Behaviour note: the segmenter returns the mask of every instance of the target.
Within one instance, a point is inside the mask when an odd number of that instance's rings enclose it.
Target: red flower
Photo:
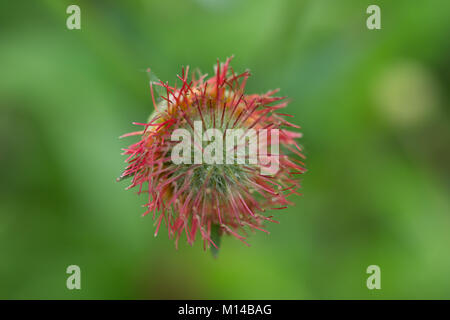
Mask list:
[[[233,235],[245,243],[246,229],[256,229],[268,232],[262,228],[264,221],[277,222],[265,214],[267,209],[283,209],[292,204],[286,198],[292,194],[298,194],[299,185],[297,175],[304,172],[303,163],[295,158],[304,158],[296,141],[302,134],[289,131],[285,127],[299,128],[285,119],[287,115],[277,111],[288,104],[281,101],[285,98],[272,96],[279,90],[274,90],[261,95],[253,94],[247,95],[244,91],[249,72],[237,75],[229,65],[231,58],[223,64],[217,63],[215,75],[206,80],[206,74],[188,81],[188,70],[182,70],[180,89],[162,81],[150,83],[155,110],[147,123],[134,123],[143,127],[141,131],[130,133],[123,136],[140,135],[140,141],[124,149],[127,165],[119,180],[128,177],[133,178],[129,188],[138,187],[138,193],[148,193],[145,215],[151,212],[156,220],[156,236],[163,222],[168,228],[169,237],[174,238],[177,246],[181,234],[185,233],[188,243],[192,245],[197,235],[204,239],[204,248],[212,246],[217,249],[220,236],[225,233]],[[252,150],[246,145],[243,150],[245,163],[209,163],[194,161],[194,152],[187,154],[188,162],[176,164],[171,156],[177,141],[172,140],[175,129],[184,129],[195,136],[189,138],[189,146],[193,141],[194,149],[204,152],[208,141],[196,140],[198,124],[201,130],[215,129],[222,130],[224,139],[228,129],[242,129],[244,134],[254,130],[267,133],[267,156],[274,161],[275,168],[268,169],[260,143],[257,155],[248,152]],[[157,101],[153,88],[157,85],[164,89],[164,94]],[[281,146],[279,156],[276,151],[278,140]],[[251,156],[257,157],[257,163],[251,163]],[[235,152],[238,146],[234,146],[232,150],[223,150]],[[221,152],[215,152],[219,157]],[[286,151],[290,156],[281,152]]]

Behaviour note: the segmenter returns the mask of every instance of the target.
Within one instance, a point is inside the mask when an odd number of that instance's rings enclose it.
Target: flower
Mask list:
[[[248,71],[237,75],[231,67],[229,58],[221,65],[218,60],[214,76],[208,79],[203,75],[188,80],[189,67],[182,69],[180,88],[161,81],[150,81],[154,111],[147,123],[133,123],[143,127],[140,131],[130,133],[123,136],[139,136],[140,140],[124,150],[127,166],[119,179],[132,178],[129,188],[138,187],[138,194],[146,193],[148,198],[144,215],[152,213],[156,228],[155,237],[163,221],[168,229],[169,238],[175,238],[176,248],[180,237],[184,232],[188,243],[192,245],[198,235],[203,239],[204,248],[218,249],[221,235],[230,234],[247,244],[245,240],[248,230],[258,229],[268,233],[262,226],[265,221],[277,222],[266,211],[284,209],[293,204],[286,198],[293,194],[301,195],[296,191],[300,187],[297,176],[305,171],[303,163],[297,158],[304,158],[301,147],[294,141],[302,135],[285,128],[300,128],[284,119],[290,115],[277,112],[288,104],[283,97],[275,97],[276,89],[260,95],[245,93],[246,81],[250,75]],[[195,161],[196,154],[205,154],[214,141],[216,147],[222,146],[222,150],[215,149],[216,162]],[[240,140],[230,148],[223,147],[233,129],[241,133]],[[250,132],[259,132],[257,152],[246,142]],[[177,129],[181,129],[189,135],[183,146],[173,139]],[[185,162],[173,161],[173,154],[181,146]],[[162,93],[160,97],[156,97],[157,86]],[[223,160],[222,155],[231,162],[216,161]],[[214,135],[214,140],[208,138],[208,134]],[[194,150],[182,148],[193,146]]]

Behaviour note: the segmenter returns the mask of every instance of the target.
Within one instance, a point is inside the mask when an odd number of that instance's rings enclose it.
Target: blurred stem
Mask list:
[[[213,245],[212,244],[210,249],[212,254],[214,258],[217,258],[219,253],[221,242],[221,236],[220,229],[221,229],[219,224],[212,224],[211,229],[211,239],[217,247],[217,248]]]

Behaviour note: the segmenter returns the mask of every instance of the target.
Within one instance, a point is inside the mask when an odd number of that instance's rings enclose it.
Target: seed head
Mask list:
[[[146,193],[148,198],[144,215],[152,213],[156,226],[155,237],[163,223],[167,226],[169,237],[174,238],[177,248],[180,236],[184,233],[191,246],[198,235],[202,238],[205,248],[218,249],[220,236],[224,234],[230,234],[247,244],[245,240],[248,230],[256,229],[269,233],[262,228],[265,221],[277,222],[266,211],[283,209],[292,204],[287,198],[293,194],[299,195],[298,174],[304,173],[303,163],[297,158],[304,158],[301,148],[295,140],[301,137],[300,133],[292,132],[287,128],[300,128],[285,119],[290,116],[278,111],[287,105],[284,97],[275,97],[276,89],[260,95],[244,93],[249,71],[237,75],[230,66],[230,58],[221,65],[218,60],[214,76],[208,79],[206,75],[194,75],[188,80],[189,67],[182,70],[179,88],[160,81],[150,81],[150,87],[155,110],[146,123],[134,123],[143,129],[123,136],[139,136],[140,140],[124,150],[127,165],[119,180],[130,177],[132,182],[128,188],[138,187],[138,194]],[[183,162],[173,161],[173,154],[180,142],[173,139],[177,129],[183,129],[188,134],[183,149]],[[214,161],[198,161],[207,151],[211,150],[213,144]],[[250,142],[251,132],[258,133],[258,147],[255,151]],[[229,132],[238,133],[231,140],[238,139],[238,143],[229,148]],[[162,92],[158,98],[157,91]]]

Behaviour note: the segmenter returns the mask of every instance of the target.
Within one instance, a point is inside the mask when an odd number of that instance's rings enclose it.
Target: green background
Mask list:
[[[1,1],[0,19],[0,298],[13,299],[35,298],[158,299],[341,299],[450,298],[449,118],[450,42],[450,1],[364,1],[175,0],[164,1]],[[285,111],[295,116],[293,122],[301,124],[308,171],[303,177],[303,197],[292,197],[296,205],[287,210],[273,212],[281,223],[269,225],[270,235],[259,232],[249,237],[250,249],[233,237],[224,237],[219,258],[214,260],[208,252],[204,252],[200,240],[191,248],[183,240],[178,252],[164,229],[156,239],[151,216],[142,218],[144,198],[124,189],[127,183],[115,183],[124,166],[121,149],[136,140],[132,138],[118,140],[118,136],[137,129],[131,122],[144,122],[153,110],[145,68],[151,67],[160,78],[173,84],[184,64],[211,74],[217,58],[222,61],[233,54],[235,71],[252,70],[247,92],[261,93],[277,87],[293,100]],[[82,290],[66,289],[66,267],[73,264],[81,266]],[[81,30],[66,29],[66,8],[71,3],[81,6]],[[381,268],[381,290],[366,289],[366,268],[373,263]],[[382,30],[367,30],[367,6],[374,3],[380,5]]]

